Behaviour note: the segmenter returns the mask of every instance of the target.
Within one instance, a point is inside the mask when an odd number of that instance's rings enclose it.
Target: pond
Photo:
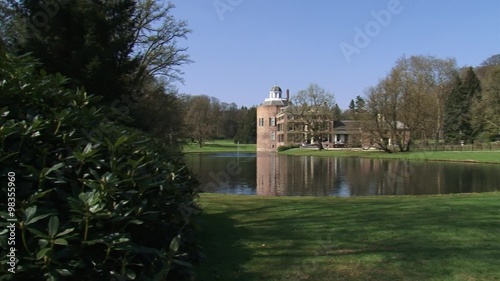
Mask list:
[[[187,164],[199,178],[202,192],[256,195],[279,196],[337,196],[341,197],[358,196],[389,195],[416,195],[485,192],[500,190],[500,164],[480,164],[400,160],[387,160],[363,158],[301,156],[280,155],[275,153],[232,153],[214,153],[186,154],[185,159]]]

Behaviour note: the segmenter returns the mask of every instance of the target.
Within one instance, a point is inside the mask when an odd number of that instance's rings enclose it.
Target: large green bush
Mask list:
[[[201,258],[195,241],[193,217],[200,211],[194,200],[197,195],[196,182],[182,162],[167,156],[165,149],[159,141],[149,138],[139,131],[115,124],[107,119],[101,108],[93,105],[96,98],[88,95],[82,90],[70,91],[64,88],[65,78],[35,72],[36,63],[28,56],[16,57],[1,53],[0,58],[0,187],[1,240],[0,245],[0,280],[189,280],[192,276],[191,266]],[[15,274],[8,272],[7,254],[11,246],[7,244],[8,229],[5,221],[9,218],[7,197],[9,174],[15,174],[16,265]]]

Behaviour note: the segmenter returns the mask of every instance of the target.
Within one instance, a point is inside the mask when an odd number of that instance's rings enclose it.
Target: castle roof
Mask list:
[[[283,99],[266,99],[265,101],[261,103],[261,106],[272,106],[270,105],[277,106],[286,106],[290,103],[287,100]]]
[[[271,89],[270,91],[277,92],[282,92],[282,90],[278,85],[274,85]]]

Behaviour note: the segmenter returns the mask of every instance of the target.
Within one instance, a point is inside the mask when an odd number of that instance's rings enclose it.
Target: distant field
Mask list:
[[[478,280],[500,280],[500,210],[499,205],[500,193],[424,196],[342,198],[322,197],[270,197],[203,194],[199,200],[202,208],[200,237],[202,249],[206,256],[206,262],[197,268],[199,280],[207,281],[302,280],[326,281],[345,280],[376,281],[399,280],[463,281]]]
[[[185,153],[193,153],[214,152],[238,152],[236,151],[245,152],[256,152],[256,144],[235,144],[233,140],[209,140],[208,142],[207,140],[201,149],[197,143],[191,143],[186,146],[183,151]]]
[[[364,157],[369,158],[392,159],[424,160],[441,161],[471,162],[484,163],[500,163],[500,151],[423,151],[400,153],[388,153],[381,151],[370,151],[350,150],[346,149],[342,150],[326,150],[320,151],[316,149],[305,149],[300,148],[296,149],[292,149],[282,152],[282,154],[295,155],[305,155],[331,157]]]

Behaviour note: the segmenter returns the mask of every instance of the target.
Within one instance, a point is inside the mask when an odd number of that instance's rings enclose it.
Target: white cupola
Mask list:
[[[269,93],[269,98],[272,99],[281,99],[282,94],[282,90],[281,89],[278,85],[274,85],[271,89]]]

